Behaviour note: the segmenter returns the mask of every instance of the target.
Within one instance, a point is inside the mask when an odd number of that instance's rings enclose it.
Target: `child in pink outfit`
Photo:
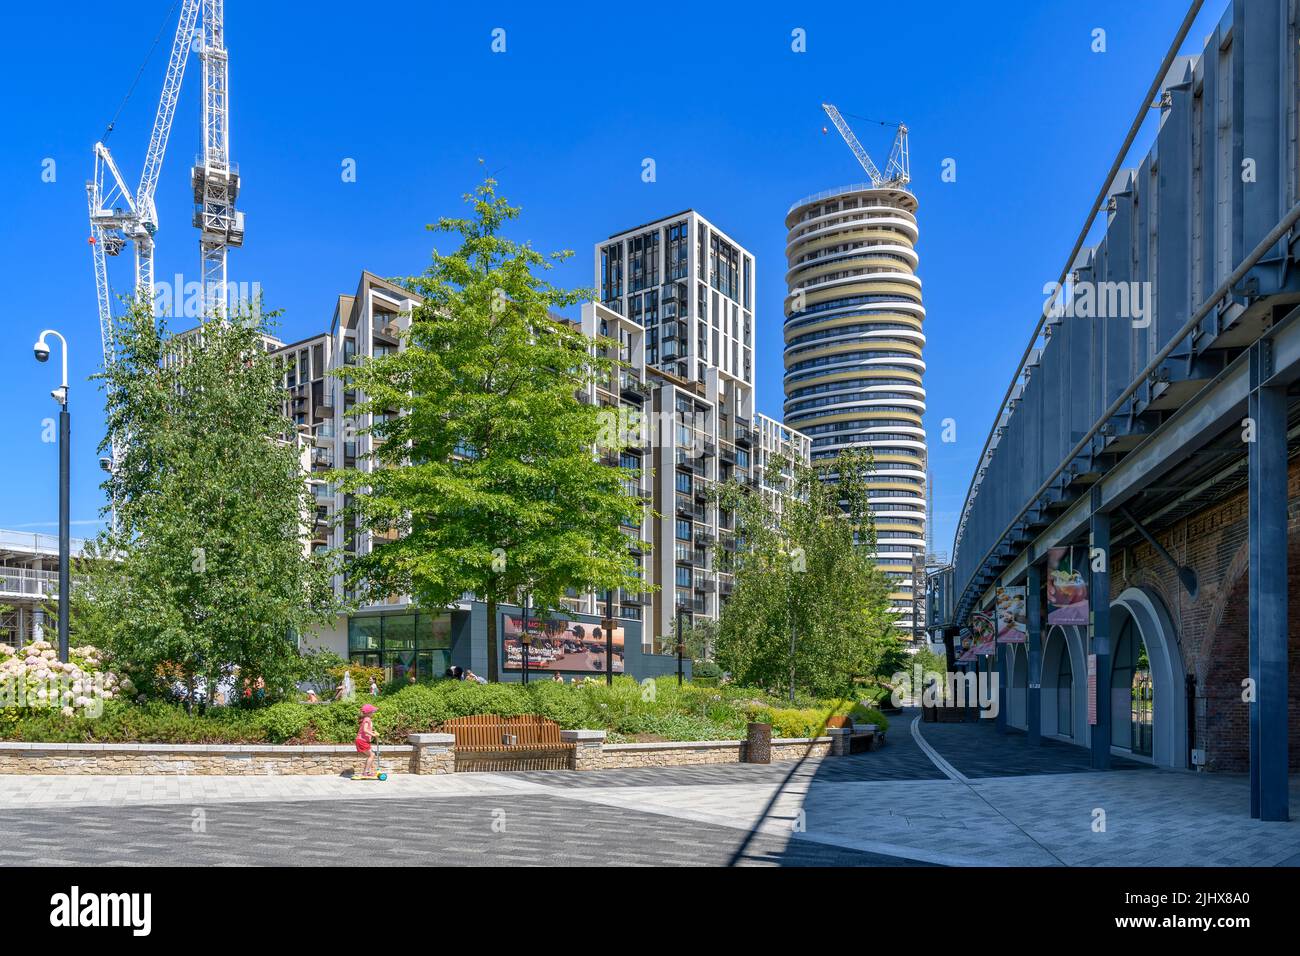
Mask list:
[[[369,777],[375,776],[377,771],[376,760],[376,754],[373,748],[373,743],[375,739],[372,716],[378,709],[374,704],[366,704],[361,709],[361,714],[357,736],[355,742],[357,751],[366,755],[366,759],[362,775]]]

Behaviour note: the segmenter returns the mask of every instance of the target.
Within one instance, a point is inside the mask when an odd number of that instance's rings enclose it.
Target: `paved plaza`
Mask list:
[[[1106,773],[1090,772],[1084,750],[1056,742],[1032,748],[1022,734],[998,735],[990,723],[944,725],[920,723],[910,711],[892,722],[886,748],[860,755],[779,763],[581,772],[474,773],[439,776],[395,775],[378,784],[325,776],[189,777],[0,776],[0,864],[343,865],[357,863],[392,865],[927,865],[1300,865],[1300,824],[1250,821],[1245,778],[1166,771],[1125,760]]]

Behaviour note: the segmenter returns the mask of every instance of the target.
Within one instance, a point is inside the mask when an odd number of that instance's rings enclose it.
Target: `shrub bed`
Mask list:
[[[261,708],[222,707],[192,714],[175,704],[160,702],[134,704],[119,700],[105,700],[102,715],[94,719],[71,717],[54,710],[32,712],[0,721],[0,739],[35,742],[251,743],[349,743],[355,738],[361,704],[372,700],[378,704],[374,725],[382,743],[405,743],[408,733],[431,731],[447,719],[488,713],[504,717],[537,714],[552,719],[565,729],[605,729],[610,742],[653,739],[688,741],[743,738],[748,721],[772,722],[775,737],[820,736],[829,717],[848,714],[856,722],[888,727],[884,716],[853,701],[798,700],[793,708],[754,689],[676,684],[675,677],[644,685],[624,676],[609,686],[596,681],[566,686],[546,681],[529,684],[481,684],[448,680],[410,685],[375,698],[359,692],[352,700],[312,704],[284,702]]]

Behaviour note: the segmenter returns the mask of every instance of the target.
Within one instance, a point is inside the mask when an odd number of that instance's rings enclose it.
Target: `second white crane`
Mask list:
[[[874,188],[906,188],[910,180],[908,145],[908,127],[899,123],[883,175],[879,170],[840,112],[833,104],[823,102],[822,107],[870,178]]]

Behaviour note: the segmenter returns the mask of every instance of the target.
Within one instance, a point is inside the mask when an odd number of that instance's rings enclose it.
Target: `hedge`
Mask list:
[[[518,684],[484,684],[446,680],[410,685],[375,698],[359,692],[353,700],[311,704],[283,702],[256,709],[236,707],[211,708],[204,715],[186,713],[180,705],[161,702],[138,704],[108,701],[99,719],[68,718],[54,711],[26,715],[0,714],[0,739],[36,742],[283,743],[350,743],[355,737],[363,702],[376,702],[375,729],[383,744],[405,743],[409,733],[430,731],[449,718],[489,713],[505,717],[535,713],[554,720],[564,729],[606,729],[610,742],[643,737],[677,740],[741,739],[750,720],[771,721],[776,736],[806,737],[820,735],[829,716],[848,713],[856,722],[888,727],[885,716],[851,701],[797,701],[811,706],[790,708],[750,688],[678,685],[673,677],[643,684],[623,676],[607,687],[602,681],[567,686],[543,680],[526,686]]]

